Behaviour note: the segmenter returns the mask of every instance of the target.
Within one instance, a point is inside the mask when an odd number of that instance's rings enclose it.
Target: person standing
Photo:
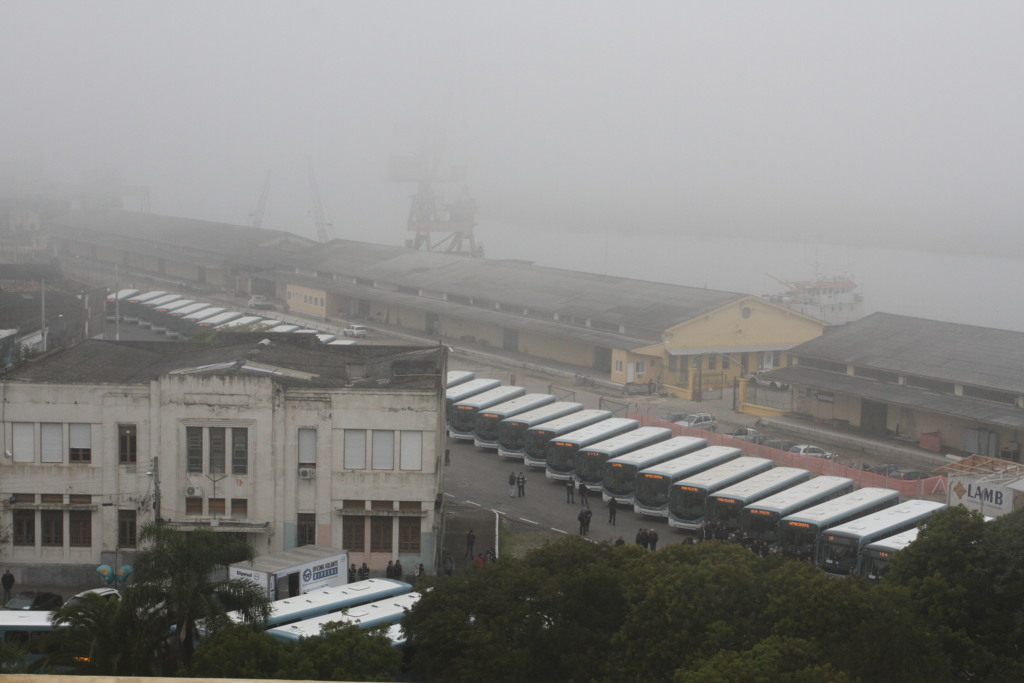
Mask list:
[[[525,497],[525,489],[526,479],[522,471],[520,471],[516,480],[516,484],[518,488],[518,497]]]
[[[364,561],[358,571],[359,580],[367,580],[369,577],[370,571],[366,563]]]
[[[589,508],[588,495],[588,491],[584,483],[582,481],[579,485],[579,490],[581,505],[582,507]]]
[[[616,525],[617,508],[618,506],[617,500],[613,497],[611,497],[608,504],[609,516],[608,523],[612,525]]]
[[[386,568],[385,572],[386,578],[391,579],[395,578],[394,573],[394,561],[389,561]]]
[[[577,518],[579,523],[579,535],[585,535],[585,526],[586,520],[585,513],[585,509],[581,509],[578,514]]]
[[[5,605],[12,597],[12,589],[15,583],[15,578],[12,572],[8,568],[0,579],[0,585],[2,585],[3,591],[3,601]]]
[[[568,479],[566,483],[566,504],[575,504],[575,484],[572,479]]]
[[[352,562],[348,570],[348,583],[354,583],[357,579],[357,569],[356,564]]]
[[[508,477],[509,495],[511,497],[516,497],[517,481],[516,475],[513,470]]]
[[[464,555],[464,559],[467,558],[473,559],[474,555],[474,549],[476,537],[474,532],[472,529],[467,533],[466,540],[466,551]]]
[[[443,563],[444,572],[446,576],[451,577],[453,573],[454,567],[454,558],[450,553],[446,553]]]
[[[403,568],[400,560],[396,560],[393,569],[393,575],[394,579],[399,580],[403,580]]]
[[[587,534],[589,533],[590,524],[591,522],[592,512],[589,507],[583,510],[584,516],[584,533]]]
[[[657,548],[658,536],[657,532],[653,528],[648,531],[647,538],[648,546],[651,551],[656,551]]]
[[[641,528],[637,533],[635,539],[636,544],[647,548],[647,533],[645,529]]]

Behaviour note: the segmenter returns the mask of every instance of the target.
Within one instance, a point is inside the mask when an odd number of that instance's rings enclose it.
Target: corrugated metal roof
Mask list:
[[[1020,394],[1024,394],[1024,333],[883,313],[874,313],[864,318],[836,328],[827,328],[822,336],[794,347],[791,354],[862,366]]]
[[[773,370],[768,376],[798,386],[824,390],[889,404],[909,407],[935,413],[1016,429],[1024,429],[1024,411],[1013,406],[976,399],[942,394],[907,386],[890,384],[804,367],[795,366]]]

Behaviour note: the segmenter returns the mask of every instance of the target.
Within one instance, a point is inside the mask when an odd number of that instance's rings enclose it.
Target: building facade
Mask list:
[[[434,567],[441,514],[434,508],[444,487],[438,453],[442,452],[445,348],[381,347],[331,349],[283,335],[238,335],[204,345],[88,341],[17,369],[0,382],[5,457],[0,464],[0,525],[11,529],[3,545],[6,562],[55,573],[118,563],[138,548],[139,527],[157,519],[185,530],[200,527],[249,535],[258,555],[311,544],[348,549],[351,560],[380,570],[392,559]]]

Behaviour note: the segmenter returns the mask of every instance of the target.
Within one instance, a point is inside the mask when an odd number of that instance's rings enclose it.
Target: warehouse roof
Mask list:
[[[824,335],[794,347],[789,353],[796,356],[804,356],[968,385],[1024,394],[1024,333],[883,313],[876,313],[837,328],[827,328]]]

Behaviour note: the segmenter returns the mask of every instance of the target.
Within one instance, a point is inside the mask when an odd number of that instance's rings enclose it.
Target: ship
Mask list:
[[[789,282],[768,274],[767,275],[785,287],[785,291],[775,294],[769,294],[762,297],[772,302],[783,305],[793,310],[813,317],[833,325],[841,325],[861,318],[864,314],[864,300],[857,283],[851,276],[843,275],[831,277],[820,275],[811,280],[799,282]]]

